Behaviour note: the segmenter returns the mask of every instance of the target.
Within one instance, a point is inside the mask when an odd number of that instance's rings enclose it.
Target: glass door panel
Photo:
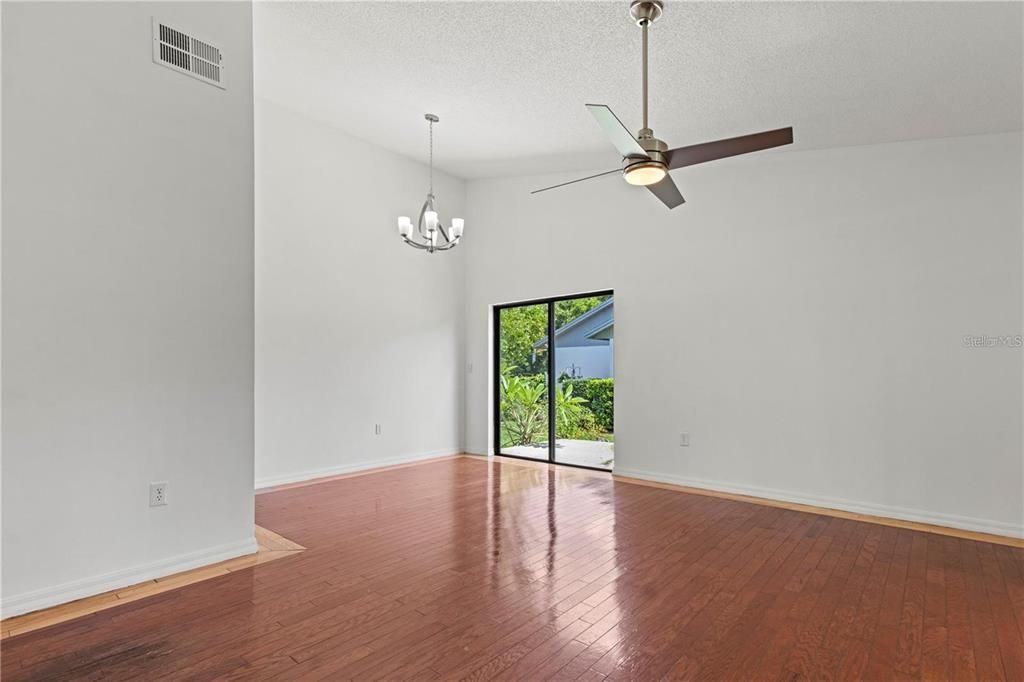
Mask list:
[[[548,372],[548,357],[549,303],[505,307],[497,309],[497,325],[499,365],[498,410],[499,454],[549,461],[549,410],[550,378]]]
[[[554,324],[555,462],[604,469],[614,468],[614,301],[611,295],[604,295],[554,300]]]

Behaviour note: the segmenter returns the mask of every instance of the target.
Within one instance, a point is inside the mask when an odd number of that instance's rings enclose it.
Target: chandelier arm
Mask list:
[[[435,210],[435,197],[431,192],[427,197],[421,209],[418,222],[418,232],[423,239],[429,241],[429,237],[424,228],[425,220],[425,212],[428,210]],[[443,224],[439,221],[438,226],[438,230],[446,243],[450,243],[453,241]]]
[[[402,237],[403,241],[413,247],[430,252],[448,250],[455,247],[459,243],[459,239],[450,240],[446,240],[446,243],[439,246],[428,241],[425,243],[421,243],[406,237]]]
[[[428,248],[427,246],[423,246],[423,244],[429,244],[431,240],[427,239],[423,243],[412,240],[406,237],[402,237],[406,242],[423,248]],[[453,239],[445,236],[444,240],[443,245],[452,244],[458,243],[459,239]],[[440,249],[443,247],[437,246],[434,248]]]
[[[426,245],[421,244],[406,237],[403,237],[403,240],[408,244],[416,248],[424,250],[428,250],[430,247]]]
[[[427,210],[434,210],[434,196],[432,192],[428,194],[419,214],[417,228],[421,237],[429,241],[429,238],[424,228],[425,220],[425,214]]]

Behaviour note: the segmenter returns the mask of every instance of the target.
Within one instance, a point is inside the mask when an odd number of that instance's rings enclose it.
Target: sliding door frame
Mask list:
[[[610,469],[555,461],[555,451],[557,407],[555,397],[555,353],[555,306],[558,302],[597,296],[614,296],[614,290],[609,289],[583,293],[551,297],[494,305],[492,313],[493,345],[493,373],[492,402],[493,449],[495,455],[537,462],[542,460],[519,455],[502,454],[501,448],[500,366],[501,362],[501,311],[513,308],[540,305],[546,305],[547,319],[548,356],[547,360],[548,438],[548,463],[610,473]]]

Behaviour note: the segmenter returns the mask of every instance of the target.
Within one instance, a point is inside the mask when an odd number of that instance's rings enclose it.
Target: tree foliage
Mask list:
[[[557,302],[555,306],[555,322],[556,328],[560,328],[569,322],[587,312],[607,300],[611,296],[607,295],[599,296],[564,300]]]
[[[547,335],[547,318],[546,305],[532,305],[502,309],[500,313],[500,355],[502,364],[512,367],[517,374],[532,374],[545,371],[546,350],[534,353],[533,345]]]
[[[502,364],[516,368],[517,374],[533,374],[545,371],[547,354],[546,348],[535,350],[533,345],[547,336],[547,304],[538,304],[501,309],[500,317],[500,348]],[[610,297],[606,295],[558,301],[555,305],[555,328],[559,328],[605,301]]]

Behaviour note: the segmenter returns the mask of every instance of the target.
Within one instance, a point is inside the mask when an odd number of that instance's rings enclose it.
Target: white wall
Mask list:
[[[3,433],[3,612],[6,616],[253,551],[253,188],[251,6],[247,3],[46,3],[3,3]],[[151,16],[207,37],[222,47],[229,76],[226,92],[151,63]],[[169,506],[149,508],[149,482],[169,482]]]
[[[416,217],[428,187],[428,168],[260,98],[256,104],[256,272],[257,276],[256,355],[256,481],[258,487],[461,451],[462,430],[462,250],[475,239],[476,226],[468,222],[462,245],[451,252],[429,255],[403,244],[396,231],[398,215]],[[435,188],[443,221],[463,214],[464,184],[435,171]],[[444,124],[443,117],[435,132],[441,142]],[[410,111],[412,124],[421,114]],[[379,422],[382,434],[373,433]]]
[[[1022,158],[1020,133],[814,151],[766,153],[677,171],[673,174],[689,202],[671,212],[645,193],[612,176],[530,197],[528,191],[570,176],[484,180],[468,184],[467,222],[476,228],[466,247],[467,361],[487,369],[490,304],[613,287],[616,301],[616,469],[619,473],[1018,535],[1023,535],[1021,348],[965,349],[962,339],[967,334],[1022,334]],[[467,449],[481,454],[490,449],[488,372],[467,374]],[[678,446],[683,431],[691,433],[691,447]]]

